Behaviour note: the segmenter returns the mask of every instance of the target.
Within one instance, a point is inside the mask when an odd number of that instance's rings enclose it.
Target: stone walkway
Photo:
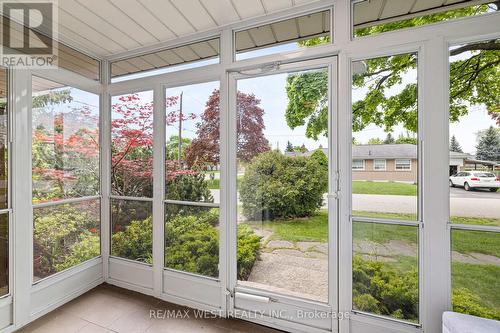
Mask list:
[[[288,295],[325,302],[328,300],[328,250],[327,243],[317,242],[293,242],[281,240],[273,240],[271,231],[263,229],[254,229],[256,233],[262,237],[262,251],[259,259],[255,262],[248,280],[240,282],[243,285]],[[418,253],[416,245],[401,241],[395,240],[382,244],[363,240],[353,243],[353,250],[367,260],[375,260],[387,262],[396,262],[398,256],[417,257]],[[500,266],[500,257],[476,253],[463,254],[453,250],[452,257],[454,261],[472,264],[490,264]]]

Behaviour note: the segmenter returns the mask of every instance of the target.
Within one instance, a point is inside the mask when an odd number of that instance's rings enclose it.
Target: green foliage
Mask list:
[[[328,109],[328,99],[327,95],[328,87],[328,71],[324,70],[310,71],[289,74],[286,80],[286,84],[285,88],[287,93],[288,103],[285,113],[285,118],[289,127],[293,129],[297,127],[305,125],[307,118],[306,136],[316,139],[321,135],[327,135]]]
[[[64,269],[92,258],[99,254],[99,246],[98,242],[99,238],[98,229],[99,224],[98,219],[93,215],[99,212],[94,212],[92,207],[85,209],[68,205],[63,205],[56,209],[44,208],[34,210],[34,276],[41,278],[50,275]],[[93,246],[97,238],[97,247]],[[85,246],[91,246],[88,250]]]
[[[212,196],[208,185],[205,179],[205,175],[202,173],[192,172],[190,173],[180,173],[171,178],[169,177],[166,184],[167,192],[167,199],[172,200],[192,201],[195,202],[199,201],[208,202],[213,202],[213,196]]]
[[[325,171],[328,172],[328,159],[325,153],[321,149],[317,149],[311,154],[310,158],[316,161],[318,164],[319,165],[324,168]]]
[[[219,251],[219,240],[218,231],[208,221],[204,214],[198,216],[188,215],[178,215],[165,222],[165,263],[166,267],[174,269],[203,275],[213,277],[218,277]]]
[[[373,145],[378,145],[383,144],[383,143],[382,139],[378,138],[372,138],[368,140],[368,144]]]
[[[452,303],[454,311],[462,313],[490,319],[500,320],[500,311],[492,308],[487,308],[481,305],[481,298],[473,293],[467,288],[454,288],[452,294]]]
[[[177,173],[172,177],[168,177],[166,183],[167,199],[172,200],[199,202],[213,202],[214,200],[210,190],[212,184],[205,180],[205,174],[196,172],[189,172],[187,173]],[[184,207],[176,205],[168,205],[166,209],[166,215],[167,217],[175,215],[181,210],[194,210],[188,206]]]
[[[385,144],[391,144],[395,143],[395,142],[394,138],[393,138],[391,133],[388,133],[385,140],[382,142]]]
[[[455,152],[463,153],[463,151],[458,141],[455,136],[456,135],[453,135],[450,140],[449,149],[450,151]]]
[[[124,231],[120,231],[113,234],[112,239],[111,254],[115,256],[148,263],[152,264],[152,218],[149,217],[144,220],[131,221],[129,225],[125,227]]]
[[[92,258],[96,257],[100,255],[100,239],[99,234],[87,232],[82,235],[80,242],[74,244],[71,249],[70,254],[60,263],[56,263],[55,266],[56,271],[61,271],[68,268],[72,267]]]
[[[393,270],[386,264],[382,262],[371,260],[365,260],[356,255],[353,259],[353,303],[356,309],[360,310],[407,320],[414,321],[418,321],[418,274],[415,268],[405,272]]]
[[[179,158],[178,148],[179,144],[179,136],[177,135],[171,135],[166,144],[166,157],[164,157],[168,160],[178,160]],[[186,148],[190,145],[192,140],[188,138],[182,138],[181,149],[181,159],[184,159],[185,155]]]
[[[493,161],[500,161],[500,132],[491,125],[489,128],[481,133],[479,137],[479,141],[476,147],[476,158],[480,160]]]
[[[322,206],[323,194],[327,189],[328,178],[324,168],[320,166],[315,158],[301,157],[287,157],[276,151],[259,154],[247,167],[240,183],[239,191],[243,214],[250,219],[273,219],[311,216],[316,210]]]
[[[63,90],[53,90],[46,94],[35,96],[33,96],[32,101],[32,108],[40,108],[62,104],[71,102],[74,99],[71,95],[71,89],[65,89]]]
[[[417,83],[415,79],[417,62],[417,55],[413,53],[364,60],[365,72],[353,75],[353,89],[362,88],[368,90],[362,99],[353,103],[353,132],[361,131],[370,124],[382,127],[389,132],[395,125],[401,125],[412,133],[417,131]],[[500,39],[481,42],[477,42],[457,47],[451,50],[450,73],[450,121],[455,122],[463,115],[468,113],[468,105],[485,104],[491,116],[499,122],[498,113],[500,82]],[[286,116],[287,123],[292,128],[306,124],[306,136],[314,138],[327,133],[326,105],[328,78],[325,72],[314,71],[291,74],[288,79],[286,89],[289,101]],[[487,5],[480,5],[364,28],[355,30],[356,36],[363,36],[442,21],[482,13],[491,10]],[[302,46],[315,46],[329,41],[327,37],[321,37],[298,43]],[[396,94],[390,94],[391,90],[397,90]],[[453,56],[466,55],[457,59]]]
[[[417,145],[417,139],[416,137],[412,137],[408,135],[406,136],[400,135],[395,141],[396,144],[410,144]]]
[[[237,262],[238,280],[247,280],[251,272],[251,270],[260,253],[260,237],[256,235],[253,231],[248,225],[242,224],[238,225],[237,238]]]

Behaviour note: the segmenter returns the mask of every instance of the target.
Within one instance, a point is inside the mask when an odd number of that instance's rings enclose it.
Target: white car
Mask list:
[[[500,179],[494,173],[481,171],[466,171],[462,172],[459,172],[449,178],[449,183],[452,188],[458,186],[463,187],[467,192],[476,188],[484,188],[488,189],[493,192],[497,191],[500,186]]]

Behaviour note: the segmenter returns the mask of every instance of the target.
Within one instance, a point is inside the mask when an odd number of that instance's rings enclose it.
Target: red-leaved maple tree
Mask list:
[[[263,131],[265,127],[263,119],[264,111],[259,105],[261,101],[254,95],[237,92],[237,155],[240,160],[247,162],[257,155],[270,149],[268,140],[265,137]],[[208,98],[204,112],[201,117],[201,121],[197,126],[197,136],[187,148],[185,158],[187,163],[190,167],[195,166],[218,165],[220,158],[220,133],[219,129],[220,121],[220,92],[216,88]]]

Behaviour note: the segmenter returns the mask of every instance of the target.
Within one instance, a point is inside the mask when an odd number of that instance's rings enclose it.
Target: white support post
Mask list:
[[[163,290],[164,245],[164,206],[163,202],[165,190],[165,182],[164,178],[165,172],[165,165],[164,161],[165,157],[165,95],[162,85],[156,85],[154,89],[154,105],[153,128],[153,223],[153,292],[155,296],[159,297]]]
[[[101,203],[101,226],[100,230],[101,240],[101,254],[103,261],[103,277],[105,281],[109,278],[109,264],[111,232],[110,200],[111,188],[111,112],[110,97],[108,88],[109,76],[109,61],[101,61],[101,75],[102,85],[100,97],[100,159],[101,163],[100,167]]]
[[[229,161],[228,144],[229,137],[228,133],[228,115],[229,111],[228,96],[228,75],[224,70],[220,77],[220,103],[219,107],[220,113],[220,123],[219,127],[220,139],[220,207],[219,212],[220,216],[219,241],[219,274],[221,290],[221,313],[225,315],[229,305],[228,302],[227,291],[230,287],[229,283],[230,279],[230,262],[228,254],[232,248],[229,243],[230,223],[234,222],[230,219],[229,208],[228,186],[229,182],[228,161]],[[220,41],[220,60],[223,67],[233,62],[233,33],[231,29],[226,29],[221,32]]]
[[[450,304],[451,281],[450,262],[450,234],[447,224],[449,215],[448,170],[449,158],[448,135],[449,118],[448,105],[448,82],[449,78],[448,67],[448,47],[443,38],[435,38],[425,43],[418,61],[419,90],[420,113],[422,120],[420,129],[422,150],[422,166],[423,220],[424,224],[420,252],[423,256],[423,261],[421,279],[422,296],[420,300],[422,307],[421,320],[425,332],[441,332],[441,318],[443,311],[449,310]]]
[[[9,91],[10,99],[10,113],[13,118],[12,136],[13,140],[12,169],[10,173],[12,178],[12,200],[13,236],[14,250],[12,254],[14,256],[13,279],[14,283],[11,287],[14,295],[13,320],[15,327],[20,327],[28,323],[30,315],[30,297],[32,270],[32,205],[31,180],[32,176],[31,171],[31,75],[29,70],[10,70],[11,87]]]
[[[341,51],[338,56],[337,67],[337,92],[337,98],[333,103],[337,103],[338,121],[335,128],[338,139],[338,150],[337,155],[338,163],[338,184],[339,192],[337,240],[338,252],[338,311],[343,313],[350,312],[352,308],[352,227],[350,220],[351,207],[351,136],[351,61],[345,51]],[[340,47],[349,45],[351,38],[351,1],[336,1],[333,10],[333,28],[334,44]],[[343,333],[348,333],[350,329],[349,319],[338,319],[338,332]]]

